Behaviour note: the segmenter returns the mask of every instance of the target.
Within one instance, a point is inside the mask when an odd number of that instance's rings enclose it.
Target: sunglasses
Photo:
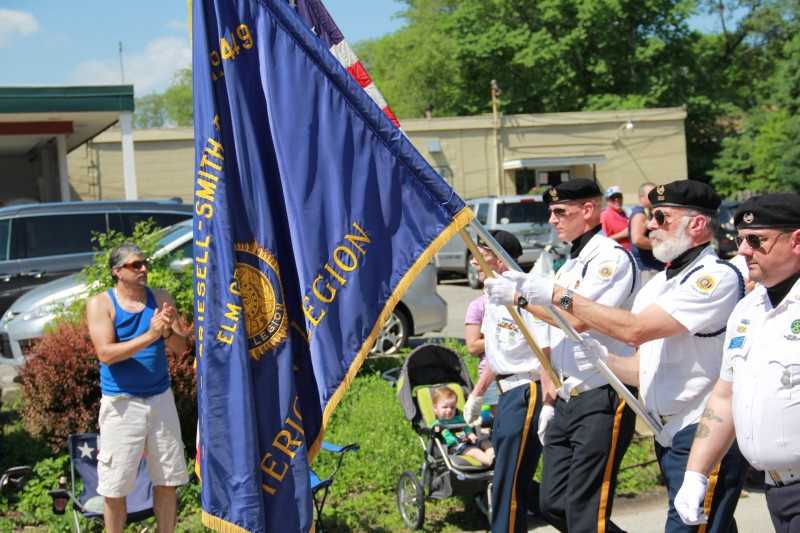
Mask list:
[[[769,241],[770,237],[756,234],[748,234],[744,236],[736,235],[735,240],[737,247],[741,246],[742,242],[746,241],[750,249],[755,250],[761,249],[764,244]],[[783,235],[790,234],[786,232],[782,232],[775,236],[775,243]],[[772,247],[767,252],[771,251]]]
[[[667,220],[666,214],[660,210],[655,210],[650,213],[649,220],[654,220],[659,227],[665,224]]]
[[[550,211],[550,215],[554,216],[557,218],[563,218],[568,215],[568,213],[566,209],[562,208],[555,208],[551,210]]]
[[[137,260],[129,263],[126,263],[120,266],[120,268],[125,268],[136,271],[140,270],[144,267],[149,269],[149,262],[146,260]]]

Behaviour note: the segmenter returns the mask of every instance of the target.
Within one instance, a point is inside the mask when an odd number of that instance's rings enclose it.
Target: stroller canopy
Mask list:
[[[404,363],[397,383],[398,387],[397,395],[408,421],[414,421],[419,415],[417,408],[412,396],[414,388],[420,386],[450,383],[456,383],[460,385],[468,392],[472,390],[472,383],[467,371],[466,365],[458,353],[444,346],[433,344],[425,344],[413,350]]]

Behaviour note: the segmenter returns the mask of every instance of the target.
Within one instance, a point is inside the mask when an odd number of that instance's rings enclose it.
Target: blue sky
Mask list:
[[[0,0],[0,86],[116,84],[121,82],[118,43],[122,41],[126,83],[133,83],[138,97],[167,87],[176,69],[190,65],[191,53],[189,49],[186,0],[137,0],[133,1],[105,0]],[[326,0],[325,4],[350,42],[379,36],[399,28],[402,22],[392,16],[403,6],[394,0]]]
[[[190,65],[191,53],[188,40],[187,0],[137,0],[133,1],[103,0],[0,0],[0,86],[117,84],[121,82],[118,42],[123,41],[125,83],[133,83],[137,96],[161,91],[168,86],[176,70]],[[325,0],[325,4],[351,43],[396,31],[403,22],[394,16],[403,7],[395,0]],[[693,24],[707,31],[714,31],[719,24],[711,17],[696,17]]]

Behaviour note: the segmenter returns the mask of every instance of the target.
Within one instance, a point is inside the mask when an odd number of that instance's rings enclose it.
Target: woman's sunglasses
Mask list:
[[[140,270],[144,267],[149,269],[149,264],[147,260],[137,260],[129,263],[126,263],[120,266],[120,268],[125,268],[136,271]]]

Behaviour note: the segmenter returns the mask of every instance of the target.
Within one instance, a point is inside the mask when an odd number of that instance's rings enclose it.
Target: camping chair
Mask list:
[[[103,519],[104,498],[97,493],[98,480],[97,465],[97,454],[98,450],[96,433],[71,434],[68,439],[68,446],[70,462],[70,475],[68,487],[65,479],[60,484],[60,488],[49,492],[53,500],[53,513],[64,515],[68,501],[72,502],[73,525],[76,532],[81,533],[79,514],[88,519]],[[153,488],[148,476],[146,460],[141,460],[134,490],[126,497],[127,522],[131,523],[143,520],[153,515]],[[82,491],[78,494],[78,481],[82,481]]]
[[[0,495],[12,494],[20,491],[28,480],[33,474],[33,469],[28,466],[17,466],[7,469],[0,477]]]
[[[331,474],[324,479],[320,479],[314,470],[309,467],[311,489],[313,497],[316,514],[316,530],[321,533],[324,531],[322,523],[322,514],[329,489],[333,483],[335,477],[342,464],[345,454],[351,451],[357,451],[359,448],[358,444],[354,443],[345,446],[341,446],[323,441],[321,447],[322,450],[339,455],[336,466]]]

